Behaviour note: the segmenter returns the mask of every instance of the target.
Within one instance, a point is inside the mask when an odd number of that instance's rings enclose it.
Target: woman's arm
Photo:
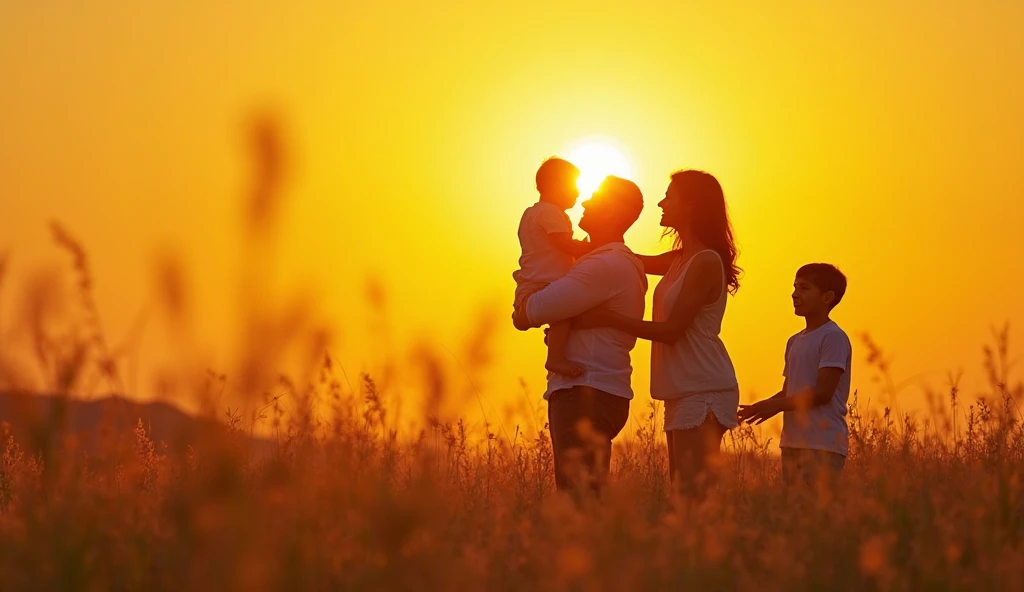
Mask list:
[[[643,264],[646,275],[656,275],[663,276],[666,274],[674,259],[681,254],[681,251],[671,251],[658,255],[636,255]]]
[[[642,339],[669,344],[673,344],[679,340],[689,327],[698,312],[707,302],[712,294],[720,293],[722,279],[720,269],[716,258],[709,254],[705,256],[698,255],[692,263],[680,289],[680,293],[670,314],[668,320],[657,322],[631,318],[616,312],[596,310],[585,313],[579,322],[573,321],[576,327],[590,327],[605,326],[617,329]]]

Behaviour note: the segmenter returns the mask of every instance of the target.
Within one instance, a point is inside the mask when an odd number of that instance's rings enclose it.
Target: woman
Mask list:
[[[665,401],[665,429],[667,436],[671,477],[686,494],[699,494],[707,484],[720,452],[722,438],[727,430],[737,425],[738,385],[732,362],[719,336],[728,296],[738,290],[740,268],[736,266],[737,251],[722,189],[715,177],[702,171],[686,170],[673,174],[665,197],[659,204],[663,211],[661,223],[675,238],[673,251],[656,256],[640,256],[647,274],[664,276],[655,290],[653,300],[653,322],[633,319],[612,311],[594,309],[577,318],[573,325],[579,327],[609,326],[652,342],[651,382],[652,398]]]

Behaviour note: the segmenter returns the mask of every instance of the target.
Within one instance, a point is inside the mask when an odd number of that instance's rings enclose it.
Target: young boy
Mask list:
[[[811,486],[820,478],[830,482],[837,478],[844,466],[848,450],[848,428],[845,418],[850,390],[852,348],[848,336],[830,317],[831,310],[843,299],[847,285],[846,277],[833,265],[817,263],[804,266],[797,271],[792,297],[795,314],[806,319],[806,328],[788,340],[785,357],[784,386],[779,393],[769,399],[750,405],[740,405],[740,419],[753,424],[760,423],[783,411],[784,424],[780,444],[782,455],[782,477],[787,485]]]
[[[516,282],[515,303],[516,309],[531,294],[564,275],[572,266],[575,259],[590,251],[589,241],[577,241],[572,239],[573,227],[566,210],[574,206],[579,195],[577,182],[580,172],[576,166],[561,158],[549,158],[539,168],[536,174],[536,187],[540,195],[538,202],[525,210],[519,225],[518,235],[522,251],[518,270],[512,274]],[[583,373],[583,368],[566,359],[565,352],[571,321],[563,321],[550,327],[548,334],[548,351],[546,367],[549,372],[577,377]]]

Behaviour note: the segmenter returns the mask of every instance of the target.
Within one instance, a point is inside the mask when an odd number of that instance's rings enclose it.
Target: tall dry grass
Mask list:
[[[1024,428],[1014,404],[1021,394],[997,383],[991,401],[979,401],[965,410],[963,430],[946,435],[909,418],[897,422],[891,413],[867,414],[854,401],[850,410],[852,450],[841,486],[832,496],[797,497],[780,489],[778,459],[767,442],[747,427],[729,435],[722,481],[703,503],[693,503],[670,493],[663,443],[652,412],[648,425],[616,444],[612,483],[602,498],[577,503],[553,490],[551,446],[545,431],[535,438],[467,437],[465,424],[435,422],[414,433],[400,433],[391,428],[378,386],[366,375],[354,394],[343,387],[334,363],[326,357],[311,391],[333,409],[329,417],[284,419],[284,434],[268,457],[253,458],[235,425],[235,436],[191,448],[185,457],[173,457],[151,440],[140,421],[129,444],[90,454],[67,447],[32,455],[11,437],[5,437],[0,472],[0,577],[4,590],[539,589],[621,590],[626,589],[802,590],[807,589],[1024,589]]]
[[[551,444],[546,431],[488,426],[475,438],[465,422],[438,412],[455,393],[440,362],[428,352],[421,354],[423,418],[418,429],[398,429],[380,376],[348,376],[326,349],[327,338],[297,305],[270,310],[254,297],[247,312],[251,348],[241,352],[234,373],[183,371],[174,392],[204,403],[225,427],[177,455],[153,439],[141,421],[127,439],[110,439],[97,449],[81,449],[63,432],[60,414],[39,421],[31,441],[17,441],[4,426],[0,472],[0,586],[2,590],[564,590],[1024,590],[1024,426],[1019,408],[1024,389],[1011,381],[1008,332],[1000,331],[985,357],[990,393],[971,404],[964,401],[955,378],[927,415],[915,417],[888,408],[877,412],[854,399],[850,405],[851,455],[835,494],[796,496],[781,489],[775,444],[747,426],[728,434],[721,482],[700,504],[675,496],[668,485],[664,443],[653,408],[644,425],[615,444],[612,482],[601,498],[571,499],[554,491]],[[56,324],[45,289],[32,285],[22,320],[31,337],[28,346],[48,389],[65,395],[123,387],[120,347],[106,343],[92,297],[87,253],[68,231],[55,226],[55,240],[72,256],[81,307],[71,326]],[[272,124],[260,119],[252,139],[257,168],[248,219],[257,236],[271,223],[283,159]],[[185,303],[179,269],[169,262],[160,273],[170,316],[180,320]],[[863,344],[885,395],[896,392],[883,352],[869,340]],[[275,373],[274,365],[292,345],[309,353],[315,364],[289,373]],[[270,454],[256,455],[250,442],[260,425],[274,438]],[[10,384],[28,372],[0,357],[0,378]],[[243,292],[259,292],[258,273],[243,272]],[[225,388],[237,389],[236,407],[222,405]]]

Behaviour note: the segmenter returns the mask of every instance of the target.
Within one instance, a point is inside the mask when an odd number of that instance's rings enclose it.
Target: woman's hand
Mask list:
[[[608,318],[604,311],[596,308],[584,312],[572,319],[572,329],[588,329],[609,326]]]

